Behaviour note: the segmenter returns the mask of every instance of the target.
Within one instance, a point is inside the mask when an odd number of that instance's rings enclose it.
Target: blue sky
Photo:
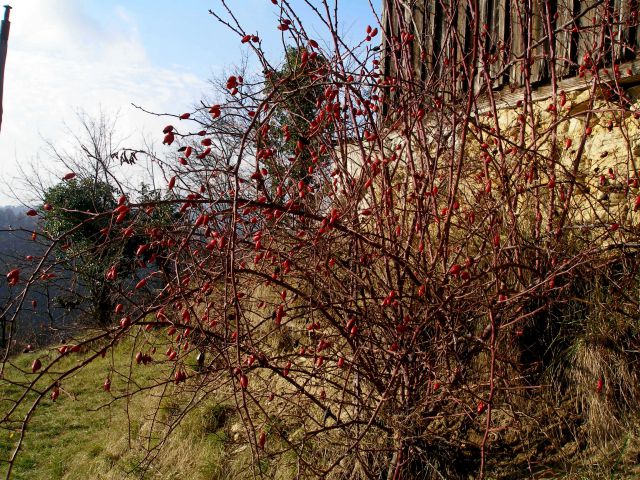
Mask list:
[[[207,11],[211,8],[219,10],[219,0],[120,0],[12,0],[12,21],[5,77],[4,112],[0,142],[0,163],[3,173],[0,183],[0,204],[16,203],[7,190],[18,185],[19,168],[29,169],[32,164],[44,178],[56,179],[62,169],[50,161],[47,142],[59,148],[70,148],[73,133],[78,131],[78,111],[94,117],[102,113],[117,119],[116,136],[124,140],[123,145],[138,146],[144,142],[158,142],[162,138],[156,133],[166,121],[134,110],[130,104],[135,103],[153,111],[179,113],[187,110],[208,92],[207,80],[238,63],[243,49],[238,36],[219,24]],[[277,62],[282,50],[280,32],[276,30],[278,10],[269,0],[228,0],[246,30],[261,35],[266,52]],[[346,38],[361,39],[367,24],[375,22],[368,0],[339,0],[341,29]],[[326,34],[301,0],[291,0],[294,7],[298,9],[307,30],[321,41]],[[17,194],[28,201],[28,191]]]
[[[194,72],[204,76],[210,75],[211,68],[234,64],[237,60],[241,48],[236,34],[218,24],[208,12],[210,8],[222,11],[215,0],[191,0],[176,6],[177,2],[166,0],[140,0],[121,4],[119,8],[125,8],[135,21],[140,36],[143,40],[150,59],[154,64],[163,65],[173,63],[179,66],[189,66]],[[279,33],[273,28],[277,25],[278,9],[268,0],[232,0],[228,3],[239,6],[235,12],[241,24],[251,33],[259,33],[267,49],[277,55],[281,51],[278,47]],[[368,0],[343,0],[338,3],[343,32],[354,37],[362,34],[368,23],[374,21]],[[108,1],[87,1],[87,7],[94,16],[114,20],[113,10],[119,3]],[[313,26],[317,24],[302,0],[293,0],[292,4],[297,8],[303,19]],[[322,29],[317,28],[320,36],[326,34]]]

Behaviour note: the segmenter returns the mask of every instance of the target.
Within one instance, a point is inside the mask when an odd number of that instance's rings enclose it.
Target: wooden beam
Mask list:
[[[493,93],[497,109],[516,107],[516,101],[524,99],[524,88],[509,89],[508,87]],[[621,85],[632,85],[640,83],[640,59],[620,64],[620,76],[616,82]],[[572,77],[558,82],[557,87],[558,91],[570,92],[580,90],[585,90],[591,87],[593,76],[591,73],[586,73],[584,77]],[[544,85],[533,90],[532,95],[532,101],[539,101],[551,98],[553,90],[551,85]],[[613,69],[609,67],[607,76],[602,75],[602,69],[600,72],[600,80],[603,85],[609,85],[613,84],[615,80],[611,75]],[[486,113],[490,108],[488,100],[484,99],[479,102],[478,109],[479,113]]]

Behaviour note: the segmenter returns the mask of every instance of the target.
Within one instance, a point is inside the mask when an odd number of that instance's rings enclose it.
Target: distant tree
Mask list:
[[[110,244],[106,249],[103,244],[105,237],[104,232],[109,229],[113,219],[110,214],[118,205],[112,186],[103,181],[85,178],[61,182],[48,189],[44,194],[44,203],[42,208],[43,230],[54,239],[59,239],[57,246],[57,254],[66,269],[76,272],[89,294],[94,318],[102,325],[109,323],[114,303],[109,283],[110,279],[105,277],[105,271],[112,265],[129,263],[132,257],[132,246],[128,243]]]
[[[279,178],[286,178],[295,183],[302,181],[306,184],[311,184],[314,171],[318,169],[322,154],[318,152],[319,145],[314,145],[313,138],[320,125],[324,127],[327,123],[321,107],[324,96],[324,86],[321,82],[322,74],[327,71],[327,60],[316,52],[310,51],[305,47],[286,47],[282,64],[279,68],[265,72],[265,93],[274,95],[274,113],[272,119],[270,133],[264,142],[279,149],[281,155],[277,157],[265,157],[264,162],[271,174],[275,175]],[[287,163],[277,160],[289,157]]]

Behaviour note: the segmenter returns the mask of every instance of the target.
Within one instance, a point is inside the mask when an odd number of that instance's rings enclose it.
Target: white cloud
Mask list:
[[[59,144],[65,141],[66,134],[65,122],[72,130],[77,121],[75,112],[81,110],[95,117],[102,111],[114,115],[118,113],[117,131],[135,144],[139,138],[139,133],[153,133],[156,139],[161,139],[160,130],[166,121],[136,111],[130,103],[140,104],[151,111],[180,113],[198,100],[207,87],[204,80],[175,66],[158,66],[150,63],[139,34],[135,19],[123,6],[115,7],[108,18],[97,18],[90,15],[80,0],[21,0],[10,16],[12,21],[5,77],[4,111],[0,141],[0,161],[5,179],[17,175],[17,165],[27,163],[40,156],[42,160],[44,144],[43,137]],[[0,204],[9,201],[7,196],[0,194]]]

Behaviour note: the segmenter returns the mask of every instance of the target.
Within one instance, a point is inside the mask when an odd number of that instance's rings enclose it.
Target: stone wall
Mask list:
[[[537,157],[539,167],[555,157],[557,161],[554,168],[538,168],[534,177],[528,183],[531,187],[540,186],[548,188],[553,187],[559,200],[568,192],[570,181],[575,175],[576,185],[573,198],[575,215],[571,220],[571,225],[600,226],[610,226],[615,223],[628,226],[640,225],[640,213],[634,214],[636,199],[639,193],[638,157],[640,153],[640,86],[626,88],[627,108],[621,108],[619,99],[613,98],[610,90],[606,87],[580,90],[559,95],[563,104],[554,116],[551,99],[539,100],[533,104],[533,115],[522,115],[522,107],[503,107],[498,110],[498,126],[507,138],[502,147],[508,150],[517,145],[519,152],[513,152],[516,159]],[[469,155],[482,155],[482,148],[479,141],[471,141],[468,147]],[[485,131],[495,127],[495,119],[482,117],[479,123]],[[519,141],[523,124],[525,124],[524,142]],[[529,154],[522,156],[522,145]],[[497,155],[497,147],[492,153]]]

